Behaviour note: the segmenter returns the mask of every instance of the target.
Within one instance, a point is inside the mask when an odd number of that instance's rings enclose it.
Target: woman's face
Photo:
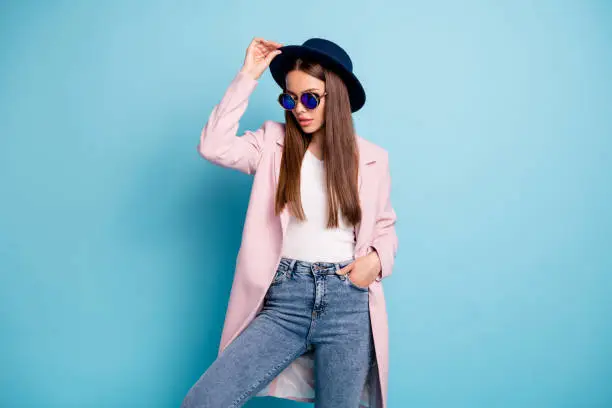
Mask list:
[[[326,97],[320,98],[319,104],[315,109],[311,110],[305,108],[299,99],[302,93],[308,91],[313,92],[319,95],[323,95],[325,91],[325,82],[302,71],[294,70],[286,74],[286,91],[294,97],[297,101],[295,106],[292,112],[304,132],[310,134],[315,132],[321,128],[325,122],[325,103]],[[306,122],[300,122],[305,119],[309,120]]]

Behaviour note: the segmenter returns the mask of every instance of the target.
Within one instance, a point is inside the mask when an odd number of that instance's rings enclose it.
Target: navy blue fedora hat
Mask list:
[[[352,112],[359,110],[365,103],[366,98],[364,89],[360,82],[354,74],[352,62],[347,52],[334,42],[321,38],[310,38],[301,45],[289,45],[278,48],[282,53],[274,57],[270,64],[269,68],[274,79],[281,88],[285,89],[285,77],[296,58],[303,57],[318,62],[324,67],[331,70],[341,78],[347,87]]]

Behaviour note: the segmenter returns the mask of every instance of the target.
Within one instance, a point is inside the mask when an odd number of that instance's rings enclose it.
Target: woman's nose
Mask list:
[[[302,105],[301,101],[297,101],[296,104],[295,108],[294,108],[296,113],[302,113],[306,111],[305,107]]]

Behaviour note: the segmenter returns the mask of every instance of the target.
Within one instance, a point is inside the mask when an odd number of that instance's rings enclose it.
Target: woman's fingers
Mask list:
[[[355,262],[352,262],[339,270],[335,273],[342,275],[343,275],[351,271],[353,268],[355,264]]]
[[[278,50],[283,44],[274,41],[266,40],[260,37],[254,37],[248,47],[246,53],[242,71],[247,72],[254,78],[258,79],[274,58],[282,52]]]
[[[268,40],[264,40],[264,44],[269,48],[271,49],[275,49],[283,46],[282,45],[282,44],[277,42]]]
[[[265,55],[267,55],[271,52],[276,51],[278,47],[279,46],[273,45],[278,43],[269,44],[261,42],[262,43],[257,43],[255,46],[258,51]]]

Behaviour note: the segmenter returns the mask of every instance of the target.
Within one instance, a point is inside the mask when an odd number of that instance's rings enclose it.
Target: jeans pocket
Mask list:
[[[369,291],[369,287],[363,287],[359,286],[352,282],[352,281],[350,278],[350,272],[345,275],[346,280],[350,286],[358,290],[365,292]]]
[[[273,280],[272,279],[271,285],[277,285],[283,282],[288,278],[289,272],[289,266],[285,262],[281,262],[278,267],[275,273]]]

